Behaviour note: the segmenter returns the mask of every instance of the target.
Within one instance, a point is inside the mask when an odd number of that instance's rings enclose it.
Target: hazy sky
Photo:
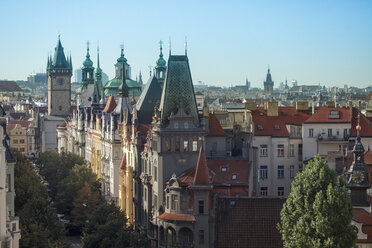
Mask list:
[[[287,77],[289,81],[296,79],[301,84],[321,84],[341,86],[348,84],[362,87],[372,85],[372,1],[324,1],[252,1],[216,0],[210,1],[192,0],[180,1],[176,0],[164,1],[94,1],[76,0],[50,1],[46,0],[20,1],[0,1],[0,79],[25,80],[29,73],[45,71],[48,52],[53,52],[60,32],[62,44],[68,54],[71,50],[74,69],[81,67],[86,51],[87,39],[91,44],[91,58],[96,63],[96,46],[99,41],[101,64],[102,70],[111,77],[114,75],[114,65],[120,54],[120,44],[125,43],[125,55],[132,68],[132,78],[141,70],[145,82],[149,75],[149,65],[154,66],[159,53],[159,40],[164,40],[164,56],[168,57],[168,41],[170,35],[172,42],[172,54],[184,54],[184,37],[187,36],[190,65],[194,83],[200,80],[208,84],[225,86],[240,84],[244,84],[246,76],[255,87],[262,87],[269,64],[276,87]]]

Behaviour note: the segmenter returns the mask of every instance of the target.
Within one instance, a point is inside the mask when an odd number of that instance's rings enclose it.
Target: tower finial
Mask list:
[[[171,36],[169,36],[169,44],[168,42],[169,48],[169,55],[171,55]]]
[[[100,64],[99,55],[99,47],[97,44],[97,69],[100,68]]]
[[[187,57],[187,36],[185,36],[185,44],[184,42],[185,50],[185,54]]]
[[[162,48],[162,44],[163,44],[162,40],[159,41],[160,47],[160,57],[163,57]]]
[[[87,50],[89,53],[89,47],[90,43],[88,39],[87,44]]]

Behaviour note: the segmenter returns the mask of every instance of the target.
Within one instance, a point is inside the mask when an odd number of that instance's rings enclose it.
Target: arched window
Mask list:
[[[188,228],[184,227],[180,229],[179,234],[179,241],[184,245],[188,244],[192,244],[193,242],[193,234],[191,230]]]

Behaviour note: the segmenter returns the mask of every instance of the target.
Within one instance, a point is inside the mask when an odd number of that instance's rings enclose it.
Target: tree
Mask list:
[[[96,192],[92,192],[91,187],[88,185],[84,185],[77,193],[77,195],[74,200],[73,203],[73,208],[71,212],[71,224],[75,226],[80,228],[85,226],[86,222],[88,219],[89,214],[93,212],[97,207],[100,202],[100,200],[99,196]]]
[[[75,165],[70,171],[68,176],[66,177],[58,184],[57,189],[56,202],[55,200],[56,206],[60,213],[64,213],[65,214],[70,215],[73,208],[73,201],[76,196],[78,191],[85,185],[90,186],[92,192],[99,194],[101,185],[100,184],[92,170],[85,165]]]
[[[143,247],[146,241],[146,239],[144,235],[138,232],[134,231],[132,226],[127,226],[127,221],[125,217],[123,212],[119,211],[121,210],[113,204],[102,203],[94,212],[90,215],[89,220],[84,230],[84,234],[83,239],[84,247],[89,248],[121,247]]]
[[[299,247],[308,248],[335,247],[354,247],[356,241],[357,235],[351,223],[353,215],[351,201],[346,188],[343,176],[337,176],[336,171],[328,167],[327,163],[322,160],[320,156],[316,156],[314,160],[310,161],[305,170],[297,175],[291,186],[291,191],[281,211],[281,223],[277,226],[282,235],[284,247]]]

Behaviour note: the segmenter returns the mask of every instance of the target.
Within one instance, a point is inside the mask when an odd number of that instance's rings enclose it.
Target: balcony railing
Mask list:
[[[347,137],[331,136],[326,136],[320,135],[317,137],[317,141],[322,142],[348,142],[349,138],[349,137],[345,136]]]

